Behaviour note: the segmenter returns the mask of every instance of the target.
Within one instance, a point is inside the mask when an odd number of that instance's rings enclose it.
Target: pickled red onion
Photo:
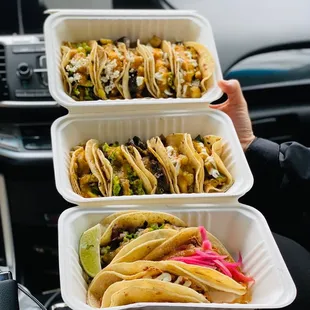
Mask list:
[[[207,231],[203,226],[199,226],[199,231],[201,236],[202,242],[202,248],[195,251],[195,253],[189,256],[181,257],[173,257],[169,259],[172,260],[179,261],[187,264],[191,264],[215,269],[217,269],[227,276],[237,281],[247,283],[255,280],[251,277],[247,277],[237,269],[242,265],[242,257],[240,251],[239,254],[238,261],[233,263],[225,261],[228,255],[221,255],[212,250],[212,243],[208,240],[207,235]]]
[[[203,241],[208,241],[207,235],[207,231],[206,230],[203,226],[199,226],[199,231],[201,235],[202,241],[205,242]]]
[[[224,262],[222,262],[219,260],[214,260],[214,262],[219,268],[222,272],[224,274],[232,278],[232,275],[229,269],[225,266]]]

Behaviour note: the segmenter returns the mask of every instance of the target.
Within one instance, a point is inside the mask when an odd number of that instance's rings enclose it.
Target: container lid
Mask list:
[[[118,111],[144,109],[195,109],[207,106],[222,96],[222,92],[217,83],[222,77],[222,73],[211,26],[206,18],[202,17],[194,11],[163,10],[48,10],[49,15],[45,21],[44,28],[49,86],[50,93],[56,102],[68,109],[72,113],[80,113],[106,111]],[[200,98],[180,98],[158,99],[152,98],[82,101],[76,101],[65,93],[60,70],[61,46],[64,41],[71,41],[75,42],[103,38],[110,38],[114,40],[126,36],[132,40],[140,39],[142,43],[150,39],[154,35],[172,41],[195,41],[207,47],[213,57],[215,68],[211,85],[207,93]]]

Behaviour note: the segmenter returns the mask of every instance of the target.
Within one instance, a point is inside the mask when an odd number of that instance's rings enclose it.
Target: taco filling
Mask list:
[[[158,160],[147,148],[147,144],[140,139],[140,138],[135,136],[133,139],[129,139],[127,143],[129,151],[132,152],[131,146],[135,147],[139,151],[144,167],[155,177],[157,181],[156,194],[170,193],[170,186],[169,182],[168,177],[165,170]]]
[[[79,101],[84,100],[93,100],[98,99],[94,93],[94,84],[91,78],[91,65],[91,59],[90,55],[92,47],[88,45],[90,43],[83,42],[81,43],[65,43],[70,49],[66,57],[71,60],[66,62],[65,68],[64,68],[67,75],[67,82],[70,83],[71,94],[70,94],[72,98]]]
[[[161,229],[178,229],[178,227],[173,225],[169,223],[149,223],[145,221],[142,227],[131,227],[124,229],[115,225],[112,230],[111,241],[108,245],[101,247],[100,254],[101,252],[101,261],[103,267],[109,264],[117,254],[122,248],[133,240],[149,232]]]
[[[221,188],[227,184],[228,178],[220,172],[218,168],[215,160],[212,154],[212,146],[208,140],[206,144],[203,138],[199,135],[193,140],[193,144],[196,151],[200,156],[203,159],[205,172],[204,191],[207,192],[210,187],[215,188]]]
[[[196,50],[192,47],[186,46],[182,43],[178,43],[176,44],[172,44],[172,48],[173,48],[176,66],[176,78],[178,90],[177,93],[177,97],[186,98],[200,98],[203,92],[201,82],[203,78],[202,72],[200,71],[198,61],[199,63],[199,55]]]
[[[81,195],[86,198],[91,198],[98,197],[102,196],[98,186],[98,180],[91,172],[88,162],[86,161],[84,148],[81,147],[79,148],[73,152],[72,157],[75,162],[73,163],[76,176],[77,176],[78,184]]]
[[[223,250],[219,249],[209,240],[208,235],[206,230],[203,226],[199,226],[199,231],[201,235],[201,240],[202,242],[200,246],[195,248],[192,246],[191,251],[187,251],[172,253],[168,259],[177,261],[192,265],[196,265],[211,268],[220,272],[233,279],[239,283],[246,285],[250,282],[254,281],[253,277],[248,277],[244,275],[241,271],[240,267],[242,263],[242,258],[240,254],[238,262],[235,262],[226,250],[227,255],[223,255]]]
[[[172,164],[175,169],[175,173],[177,180],[177,184],[179,189],[181,193],[194,193],[195,174],[195,170],[193,166],[189,164],[189,158],[185,155],[181,153],[178,147],[166,144],[166,138],[161,135],[161,139],[164,145],[168,158]]]
[[[168,53],[163,51],[161,48],[152,48],[151,46],[147,46],[151,52],[153,57],[154,63],[154,68],[155,70],[153,80],[154,78],[155,85],[157,85],[157,93],[158,97],[168,98],[171,97],[175,97],[174,75],[172,71]]]
[[[129,70],[128,75],[128,86],[128,90],[131,98],[137,98],[152,97],[147,87],[146,73],[145,62],[144,57],[139,53],[137,49],[130,49],[128,52],[128,59],[130,63],[128,70]]]
[[[120,144],[116,143],[109,145],[105,143],[102,148],[104,154],[111,164],[113,169],[112,192],[112,196],[131,195],[142,195],[146,194],[142,181],[126,159],[123,155]]]
[[[106,53],[106,57],[104,65],[101,66],[100,79],[101,84],[108,99],[119,99],[123,98],[122,93],[119,82],[121,80],[126,62],[126,47],[124,43],[117,42],[116,44],[110,42],[110,40],[106,40],[102,39],[100,42],[105,53]]]

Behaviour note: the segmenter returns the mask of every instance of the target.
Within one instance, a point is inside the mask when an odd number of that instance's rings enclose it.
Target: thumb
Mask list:
[[[233,79],[231,80],[227,80],[229,81],[223,80],[219,81],[218,84],[221,89],[227,96],[229,100],[231,105],[238,104],[240,104],[240,101],[243,101],[244,99],[242,91],[240,84],[238,80]]]

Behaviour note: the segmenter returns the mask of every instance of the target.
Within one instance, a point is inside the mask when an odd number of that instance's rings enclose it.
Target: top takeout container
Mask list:
[[[207,19],[199,15],[194,11],[168,10],[62,10],[56,11],[52,10],[46,20],[44,26],[49,86],[49,90],[53,98],[61,105],[73,112],[82,112],[91,110],[124,109],[134,110],[142,106],[163,108],[163,106],[179,107],[191,109],[197,107],[205,106],[221,97],[223,93],[216,83],[222,78],[222,73],[211,26]],[[85,101],[76,101],[66,94],[63,87],[59,66],[61,54],[61,46],[63,41],[83,41],[92,39],[109,38],[115,40],[126,35],[131,40],[139,39],[143,42],[149,40],[154,34],[161,38],[174,41],[196,41],[206,46],[214,57],[215,67],[213,78],[213,86],[202,98],[187,98],[157,99],[153,98],[143,99],[128,99]]]

